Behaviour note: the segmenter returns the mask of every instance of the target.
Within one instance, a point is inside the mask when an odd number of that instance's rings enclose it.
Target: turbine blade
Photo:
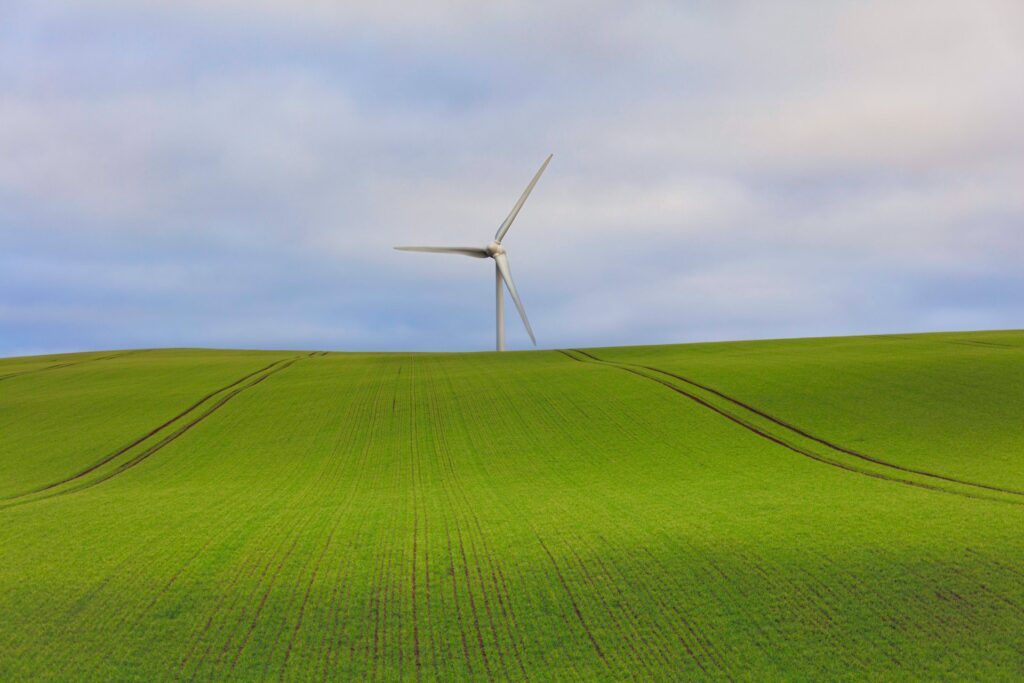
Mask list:
[[[520,211],[523,205],[553,156],[549,154],[511,211],[499,228],[495,236],[495,241],[500,243],[509,229],[512,223]]]
[[[508,288],[517,309],[527,331],[535,347],[536,345],[536,340],[522,303],[517,292],[514,282],[512,278],[508,261],[507,256],[499,253],[493,257],[497,265],[505,284]]]
[[[400,246],[393,249],[403,251],[418,252],[441,253],[459,254],[477,258],[487,258],[488,254],[486,250],[481,248],[465,247],[440,247],[418,246]]]

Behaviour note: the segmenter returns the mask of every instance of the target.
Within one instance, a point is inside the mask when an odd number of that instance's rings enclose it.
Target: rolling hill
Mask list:
[[[487,354],[402,354],[180,350],[144,350],[0,359],[0,679],[508,680],[623,679],[1015,679],[1024,667],[1024,332],[973,332]]]

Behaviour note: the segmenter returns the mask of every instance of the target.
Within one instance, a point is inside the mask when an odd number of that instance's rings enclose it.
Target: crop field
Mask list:
[[[120,351],[0,360],[0,680],[556,680],[579,679],[863,680],[920,679],[1019,680],[1024,672],[1024,332],[972,332],[487,354],[403,354],[173,350]]]

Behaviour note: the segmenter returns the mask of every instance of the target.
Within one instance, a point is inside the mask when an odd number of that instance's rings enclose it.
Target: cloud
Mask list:
[[[0,25],[0,234],[8,248],[0,257],[0,351],[196,344],[365,348],[490,348],[491,275],[484,262],[392,252],[396,243],[486,243],[547,152],[557,156],[507,238],[518,283],[543,345],[614,343],[973,326],[1019,327],[1020,307],[970,283],[996,280],[1024,295],[1015,273],[1024,249],[1024,156],[1024,11],[1014,2],[807,3],[521,3],[499,6],[449,1],[416,8],[399,3],[162,2],[141,4],[109,0],[84,9],[68,2],[12,3]]]

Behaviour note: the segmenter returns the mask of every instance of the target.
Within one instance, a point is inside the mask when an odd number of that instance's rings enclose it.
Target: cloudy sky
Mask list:
[[[428,3],[296,1],[72,2],[7,0],[0,4],[0,355],[98,349],[177,346],[359,350],[469,350],[493,346],[493,275],[489,263],[466,258],[394,252],[392,244],[486,244],[546,154],[555,157],[506,240],[516,278],[541,347],[1024,327],[1024,6],[1017,0],[869,2],[521,2],[492,7],[471,0]],[[508,319],[511,348],[530,344],[517,320]]]

